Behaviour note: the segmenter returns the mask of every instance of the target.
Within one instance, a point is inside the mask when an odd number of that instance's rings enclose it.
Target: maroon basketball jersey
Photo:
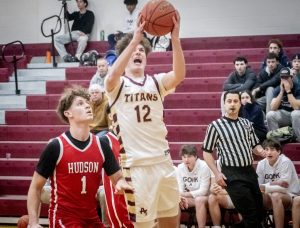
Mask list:
[[[130,220],[128,214],[127,207],[124,195],[116,194],[113,192],[115,191],[113,186],[108,176],[103,172],[102,174],[103,176],[103,184],[105,193],[107,210],[108,219],[111,227],[130,228],[134,228],[133,224]],[[106,136],[108,137],[112,150],[117,161],[119,161],[119,157],[120,145],[116,136],[109,132]]]
[[[64,133],[57,138],[60,145],[60,154],[55,169],[51,177],[51,199],[49,209],[49,218],[50,224],[61,223],[64,217],[68,217],[85,220],[86,219],[99,219],[97,213],[97,203],[95,197],[100,184],[101,176],[101,172],[104,160],[104,155],[100,145],[99,139],[97,139],[95,135],[90,134],[90,141],[86,147],[82,150],[78,148],[69,140],[67,136]]]

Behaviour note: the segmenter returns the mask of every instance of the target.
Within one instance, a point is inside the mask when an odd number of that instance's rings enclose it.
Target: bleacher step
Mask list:
[[[46,94],[46,82],[44,81],[32,81],[28,82],[24,81],[26,82],[19,82],[18,85],[19,90],[22,95],[27,94]],[[5,95],[11,95],[15,94],[15,82],[8,82],[6,83],[0,83],[0,94]]]
[[[45,81],[60,80],[64,80],[66,79],[65,74],[65,69],[21,69],[17,71],[18,75],[18,81]],[[14,73],[13,75],[9,77],[9,81],[15,81],[15,78]]]
[[[5,111],[4,110],[0,110],[0,124],[5,124]]]
[[[52,63],[29,63],[28,65],[27,63],[27,68],[30,69],[53,69],[53,67]],[[80,63],[79,62],[76,62],[72,63],[58,63],[56,68],[64,68],[79,67],[80,65]]]
[[[19,69],[18,72],[18,76],[41,76],[41,75],[46,76],[53,77],[51,76],[56,76],[60,75],[61,76],[65,75],[65,69]]]
[[[40,68],[43,69],[53,69],[53,64],[52,63],[47,63],[45,62],[46,60],[45,56],[34,56],[33,58],[32,56],[30,63],[26,66],[30,69]],[[60,56],[56,56],[55,59],[57,64],[57,68],[54,68],[54,69],[61,68],[78,67],[80,64],[78,62],[70,63],[66,63],[62,60]],[[52,61],[52,57],[51,60]]]
[[[26,96],[22,95],[2,95],[0,101],[0,110],[13,109],[25,109],[26,107]]]

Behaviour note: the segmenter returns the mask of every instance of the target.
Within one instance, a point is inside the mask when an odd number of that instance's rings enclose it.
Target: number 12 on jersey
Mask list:
[[[137,117],[137,122],[150,122],[151,120],[151,118],[149,117],[151,109],[150,108],[148,105],[143,105],[142,107],[139,105],[138,105],[133,109],[135,109]]]

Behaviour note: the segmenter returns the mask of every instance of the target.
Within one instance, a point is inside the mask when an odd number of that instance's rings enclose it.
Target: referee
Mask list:
[[[231,92],[227,91],[224,95],[224,107],[226,112],[225,116],[214,121],[208,126],[202,149],[204,159],[212,171],[215,175],[216,181],[220,186],[225,187],[228,193],[231,198],[236,209],[241,214],[243,219],[241,223],[237,224],[232,227],[238,227],[257,228],[262,227],[261,222],[263,218],[263,199],[259,187],[256,173],[252,165],[253,160],[252,149],[255,154],[265,157],[265,152],[259,144],[259,141],[255,134],[251,123],[246,119],[238,117],[239,110],[241,106],[240,96],[238,92]],[[212,154],[215,149],[217,153],[220,161],[221,169],[221,173],[217,168]]]

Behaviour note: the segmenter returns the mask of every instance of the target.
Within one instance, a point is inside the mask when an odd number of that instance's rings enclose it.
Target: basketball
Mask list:
[[[27,228],[29,223],[29,216],[27,215],[23,215],[23,216],[19,218],[17,225],[18,228]]]
[[[150,34],[156,36],[162,36],[172,31],[174,24],[172,18],[172,17],[176,15],[176,10],[172,4],[165,0],[151,0],[147,2],[147,3],[142,9],[141,14],[141,18],[142,22],[146,21],[144,28],[145,31]]]

